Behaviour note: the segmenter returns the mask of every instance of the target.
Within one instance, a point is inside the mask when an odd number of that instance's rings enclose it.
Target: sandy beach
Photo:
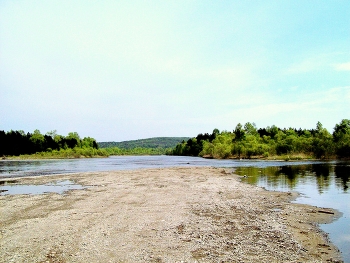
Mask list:
[[[65,180],[70,180],[87,187],[82,190],[73,190],[61,195],[56,193],[36,195],[0,195],[0,262],[342,262],[338,249],[329,242],[326,235],[318,227],[318,223],[330,222],[338,213],[330,209],[291,203],[297,193],[287,193],[273,192],[240,182],[238,176],[228,169],[216,168],[166,168],[125,171],[85,173],[19,178],[17,184],[41,184]]]

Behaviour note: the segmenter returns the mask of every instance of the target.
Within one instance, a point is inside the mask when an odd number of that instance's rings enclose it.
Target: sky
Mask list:
[[[329,1],[279,0],[252,1],[224,0],[215,1],[177,0],[160,1],[148,0],[109,1],[1,0],[0,5],[0,131],[21,130],[29,132],[39,129],[42,134],[54,130],[59,134],[66,135],[70,132],[77,132],[81,137],[90,136],[99,141],[121,141],[156,137],[195,136],[200,133],[210,133],[215,129],[232,131],[238,123],[254,122],[259,129],[274,125],[282,128],[313,129],[319,120],[329,132],[343,119],[350,119],[350,0],[335,0]]]

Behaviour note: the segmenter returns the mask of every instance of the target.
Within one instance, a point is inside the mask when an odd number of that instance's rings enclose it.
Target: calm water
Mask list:
[[[93,171],[132,170],[130,169],[151,168],[156,168],[182,166],[203,166],[226,167],[255,167],[278,166],[290,164],[307,164],[311,162],[292,162],[267,161],[225,160],[206,159],[195,157],[171,156],[113,156],[115,157],[103,158],[81,159],[51,160],[38,160],[28,161],[0,160],[0,178],[31,176],[66,173],[71,173]],[[320,163],[318,162],[312,162],[313,163]]]
[[[336,163],[324,163],[265,167],[241,167],[236,169],[236,173],[247,177],[243,178],[242,180],[265,188],[269,190],[286,191],[296,191],[302,194],[295,202],[314,205],[320,207],[329,207],[334,208],[343,213],[343,216],[330,224],[320,224],[321,229],[328,233],[331,240],[342,252],[345,262],[350,262],[350,181],[350,163]]]
[[[294,162],[274,161],[222,160],[206,159],[194,157],[162,156],[119,156],[115,157],[90,159],[22,161],[0,160],[0,179],[18,177],[95,171],[127,170],[145,168],[156,168],[182,166],[184,167],[193,166],[202,166],[227,167],[234,168],[237,174],[246,175],[242,180],[265,188],[269,190],[288,191],[296,191],[302,194],[295,202],[315,205],[321,207],[329,207],[334,208],[343,213],[342,217],[330,224],[321,225],[322,229],[329,234],[331,240],[342,252],[345,262],[350,262],[350,162],[340,162],[302,161]],[[65,184],[58,183],[59,188]],[[57,189],[57,184],[51,186]],[[0,186],[1,191],[6,186]],[[70,185],[73,183],[69,182],[65,185]]]

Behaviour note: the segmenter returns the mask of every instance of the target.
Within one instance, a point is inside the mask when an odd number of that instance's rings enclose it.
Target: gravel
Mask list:
[[[0,262],[270,262],[342,262],[340,252],[329,241],[326,234],[318,228],[318,223],[330,222],[337,215],[337,211],[298,204],[291,203],[297,194],[266,191],[261,188],[240,182],[238,176],[227,170],[220,168],[193,168],[146,169],[142,170],[86,173],[45,176],[30,178],[18,178],[16,184],[43,184],[61,180],[70,180],[87,187],[82,190],[72,190],[63,194],[52,193],[37,195],[14,195],[0,196]]]

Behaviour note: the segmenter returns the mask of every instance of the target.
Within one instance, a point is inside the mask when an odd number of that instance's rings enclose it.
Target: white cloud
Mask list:
[[[285,72],[288,74],[293,74],[306,73],[314,71],[316,71],[324,69],[328,69],[333,59],[334,59],[339,56],[337,54],[327,53],[323,53],[325,54],[320,54],[309,56],[300,61],[296,62],[292,64],[287,68]]]
[[[337,63],[337,61],[342,61],[346,58],[350,56],[349,52],[324,52],[320,51],[314,51],[313,54],[308,54],[300,59],[298,59],[294,62],[289,65],[284,71],[285,74],[292,74],[307,73],[319,71],[328,71],[332,68],[339,71],[343,70],[344,71],[350,71],[350,62],[341,63]]]
[[[297,63],[296,63],[292,65],[287,69],[287,73],[292,74],[305,73],[319,69],[322,65],[322,63],[313,59],[308,59],[301,62]]]
[[[340,71],[350,71],[350,62],[345,62],[347,63],[341,63],[334,65],[335,70]]]

